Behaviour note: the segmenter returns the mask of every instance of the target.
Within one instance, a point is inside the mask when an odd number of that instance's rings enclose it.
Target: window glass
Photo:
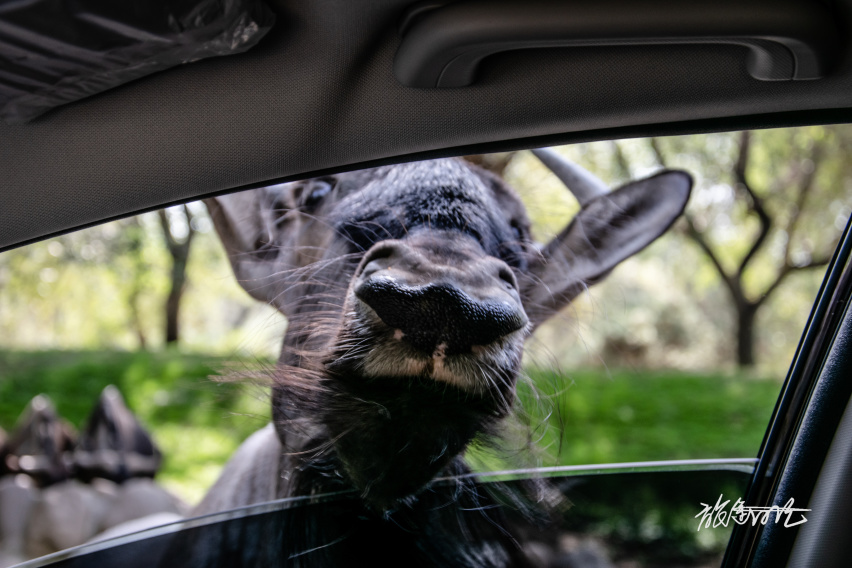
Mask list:
[[[485,557],[485,565],[500,565],[494,533],[438,535],[410,529],[423,521],[404,514],[387,523],[365,514],[357,497],[351,494],[289,499],[193,520],[82,547],[72,553],[34,562],[33,566],[124,568],[159,566],[163,568],[200,567],[247,568],[253,566],[296,565],[330,567],[350,564],[468,566]],[[729,531],[715,526],[713,514],[693,518],[696,503],[709,491],[734,493],[744,491],[749,474],[731,468],[712,471],[691,470],[623,473],[618,475],[582,475],[550,478],[550,483],[566,497],[559,513],[551,511],[548,521],[522,514],[522,508],[508,503],[486,514],[511,527],[518,544],[507,547],[517,560],[518,551],[533,566],[716,566]],[[456,509],[436,506],[434,518],[448,525],[479,529],[483,512],[472,508]],[[505,497],[524,495],[523,480],[505,481],[498,490]],[[453,485],[439,484],[430,496],[438,500],[456,499]],[[495,490],[487,480],[476,488],[481,493]]]
[[[587,169],[611,189],[628,186],[622,196],[650,184],[645,200],[623,201],[624,216],[607,217],[589,200],[579,199],[530,151],[463,157],[506,182],[520,197],[531,225],[512,212],[512,199],[500,198],[501,211],[512,213],[497,222],[488,208],[459,209],[455,218],[426,198],[416,206],[387,203],[388,218],[350,223],[328,204],[349,200],[345,215],[361,214],[355,191],[376,181],[370,171],[257,190],[243,204],[224,251],[221,220],[201,201],[103,224],[0,254],[0,441],[4,441],[1,488],[22,487],[44,509],[42,493],[72,481],[99,499],[155,472],[169,512],[185,516],[202,498],[241,443],[271,420],[268,391],[276,376],[276,360],[297,368],[314,351],[311,325],[281,356],[284,333],[295,325],[280,313],[311,295],[303,282],[324,283],[331,273],[323,252],[336,246],[352,270],[383,233],[402,241],[417,221],[405,216],[408,206],[434,231],[457,232],[456,248],[473,241],[509,268],[494,273],[522,296],[539,280],[537,302],[525,304],[535,333],[527,340],[518,385],[499,395],[518,398],[496,427],[464,444],[468,463],[478,472],[664,460],[737,459],[746,470],[756,454],[827,264],[852,208],[852,164],[847,157],[852,131],[845,125],[597,142],[554,148],[557,155]],[[564,514],[564,522],[586,518],[583,530],[603,539],[604,558],[626,560],[630,549],[666,542],[689,552],[678,559],[696,565],[722,554],[727,532],[688,534],[678,545],[666,540],[688,520],[681,502],[676,523],[662,523],[668,508],[606,520],[620,506],[609,502]],[[560,291],[554,273],[529,269],[552,249],[578,213],[583,218],[583,242],[615,256],[643,238],[653,243],[620,262],[567,251],[565,275],[594,265],[575,292]],[[663,167],[687,171],[695,181],[686,211],[668,231],[656,221],[630,233],[630,220],[668,197],[654,177]],[[121,437],[94,428],[126,405],[160,450],[135,450],[142,461],[113,467],[103,451]],[[486,340],[460,339],[456,330],[444,329],[445,347],[417,322],[401,320],[392,326],[416,348],[435,340],[436,360],[452,356],[456,340],[471,352]],[[60,541],[47,536],[13,550],[19,560],[81,543],[107,526],[100,520],[76,537]],[[348,280],[322,292],[339,296],[309,304],[318,326],[337,325],[341,315],[329,307],[346,294]],[[300,266],[283,271],[274,262],[285,251],[298,251]],[[263,287],[285,272],[303,283],[270,291]],[[442,292],[416,300],[443,306],[457,296]],[[728,484],[733,502],[744,489],[744,477]],[[372,309],[382,320],[391,308],[378,299]],[[376,257],[378,261],[404,253],[397,248]],[[385,199],[389,192],[376,189],[370,199]],[[607,245],[610,233],[628,236]],[[655,565],[640,553],[637,565]],[[250,271],[263,266],[277,266],[267,273]],[[594,233],[598,220],[611,229]],[[381,179],[395,179],[392,166]]]

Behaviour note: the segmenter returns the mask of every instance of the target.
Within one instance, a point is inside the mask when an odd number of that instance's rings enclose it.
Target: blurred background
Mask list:
[[[651,247],[625,262],[529,340],[525,362],[526,379],[519,388],[522,421],[540,450],[537,458],[542,465],[601,463],[669,459],[755,456],[829,259],[852,210],[852,127],[813,126],[802,128],[586,143],[557,149],[596,174],[613,187],[665,167],[685,169],[697,180],[685,217]],[[132,410],[152,433],[165,458],[157,480],[192,504],[198,501],[240,442],[269,420],[266,393],[259,386],[214,380],[217,375],[254,370],[274,364],[287,323],[274,309],[254,301],[237,285],[203,203],[191,203],[102,225],[0,254],[0,427],[10,432],[29,399],[42,392],[52,399],[60,415],[80,429],[105,385],[116,384]],[[528,151],[466,157],[506,178],[526,202],[537,240],[545,241],[562,229],[579,207],[569,193]],[[501,456],[477,447],[470,456],[479,468],[501,467]]]

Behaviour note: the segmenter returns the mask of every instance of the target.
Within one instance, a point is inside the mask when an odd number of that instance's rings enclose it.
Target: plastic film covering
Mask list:
[[[173,66],[210,57],[240,53],[254,46],[274,24],[274,14],[258,0],[20,0],[0,3],[0,117],[9,124],[24,123],[58,106],[90,96]]]

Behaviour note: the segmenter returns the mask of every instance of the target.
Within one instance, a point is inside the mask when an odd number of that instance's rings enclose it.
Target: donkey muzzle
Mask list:
[[[401,241],[391,241],[368,253],[354,289],[355,296],[372,309],[385,325],[401,333],[398,338],[428,355],[438,350],[447,355],[470,352],[472,347],[488,345],[527,325],[528,320],[518,297],[516,281],[507,265],[498,259],[475,252],[475,248],[465,242],[449,245],[444,241],[439,248],[411,246]]]

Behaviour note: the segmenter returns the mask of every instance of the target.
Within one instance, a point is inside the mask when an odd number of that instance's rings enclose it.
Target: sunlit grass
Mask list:
[[[528,370],[535,387],[523,384],[519,387],[519,397],[525,410],[524,420],[541,450],[536,455],[539,465],[575,465],[660,460],[756,457],[781,386],[777,380],[720,375],[702,375],[663,371],[590,370],[572,371],[568,377],[541,370]],[[494,469],[519,465],[495,452],[479,451],[475,457],[479,469]]]

